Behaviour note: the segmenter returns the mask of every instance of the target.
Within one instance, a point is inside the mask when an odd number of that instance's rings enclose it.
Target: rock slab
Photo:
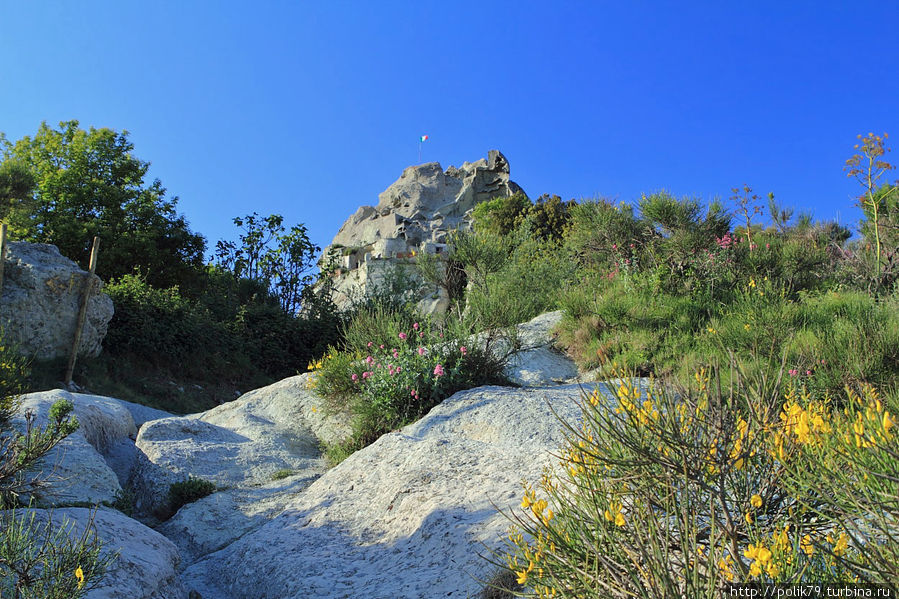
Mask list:
[[[64,439],[41,460],[42,472],[30,474],[43,478],[48,485],[36,498],[43,504],[52,505],[78,503],[113,503],[122,490],[120,479],[126,478],[130,463],[115,462],[121,446],[133,445],[136,429],[133,418],[125,403],[108,397],[70,393],[62,389],[26,394],[21,399],[13,425],[22,431],[25,425],[24,413],[29,412],[34,416],[33,426],[44,428],[47,424],[50,407],[57,401],[64,400],[73,402],[73,412],[79,423],[79,429]]]
[[[309,374],[287,379],[248,393],[233,401],[199,414],[149,421],[140,428],[135,444],[139,452],[131,480],[137,499],[136,507],[139,513],[165,519],[170,516],[167,495],[170,484],[192,477],[207,480],[222,488],[241,489],[270,483],[275,474],[284,471],[307,478],[316,477],[326,470],[327,465],[321,456],[320,442],[345,438],[351,430],[343,417],[327,415],[320,399],[306,388]],[[197,541],[198,545],[207,546],[207,541]],[[202,535],[203,526],[196,527]]]
[[[522,493],[522,480],[538,481],[545,466],[551,466],[563,438],[555,412],[568,421],[576,422],[580,413],[575,403],[582,390],[577,384],[553,388],[527,389],[484,387],[458,393],[435,408],[420,421],[388,435],[350,457],[317,480],[266,525],[183,571],[184,585],[199,592],[204,599],[280,599],[314,597],[370,599],[390,598],[475,597],[494,570],[481,556],[499,548],[510,521],[495,509],[517,509]]]

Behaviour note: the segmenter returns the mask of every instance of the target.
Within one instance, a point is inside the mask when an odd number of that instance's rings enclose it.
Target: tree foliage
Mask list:
[[[145,272],[149,282],[160,287],[189,284],[203,264],[205,239],[190,230],[186,221],[176,210],[178,197],[168,198],[160,180],[146,181],[150,163],[136,158],[127,131],[118,132],[107,128],[83,130],[77,120],[60,122],[58,130],[42,123],[37,133],[13,143],[0,139],[3,154],[0,169],[0,198],[7,207],[13,234],[24,240],[55,244],[65,256],[86,260],[93,237],[98,235],[103,243],[103,256],[98,265],[98,275],[107,279],[131,273],[136,268]],[[31,186],[30,203],[25,197]]]
[[[296,313],[301,306],[304,289],[312,282],[311,270],[315,263],[319,248],[310,241],[305,224],[295,225],[288,231],[283,223],[283,217],[277,214],[261,217],[255,212],[249,216],[233,218],[234,224],[244,230],[239,237],[239,244],[232,241],[219,241],[216,245],[216,257],[220,266],[229,271],[239,279],[248,279],[262,283],[278,299],[282,309],[292,314]]]

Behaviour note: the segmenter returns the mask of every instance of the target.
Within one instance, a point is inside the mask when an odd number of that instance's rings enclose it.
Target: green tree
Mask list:
[[[234,274],[235,278],[252,280],[264,284],[271,294],[277,298],[282,309],[291,314],[298,312],[302,302],[303,290],[314,280],[311,271],[320,248],[310,241],[305,225],[294,225],[288,232],[283,223],[283,217],[277,214],[261,217],[255,212],[249,216],[233,218],[234,224],[244,230],[239,237],[239,244],[232,241],[219,241],[216,245],[216,257],[220,266]]]
[[[107,279],[131,273],[136,268],[146,272],[147,280],[155,286],[190,285],[204,264],[205,239],[190,230],[186,221],[176,210],[178,198],[167,198],[165,189],[159,180],[145,181],[150,164],[135,157],[127,131],[119,132],[107,128],[83,130],[76,119],[59,123],[59,129],[53,129],[44,122],[34,136],[27,136],[13,144],[0,137],[4,172],[19,173],[18,194],[28,186],[17,165],[26,166],[35,182],[31,204],[20,210],[14,225],[14,234],[25,240],[55,244],[65,256],[86,261],[93,236],[99,236],[103,242],[103,255],[98,266],[98,274]]]
[[[8,221],[9,217],[27,210],[35,188],[36,182],[28,167],[20,162],[12,160],[0,161],[0,220]]]

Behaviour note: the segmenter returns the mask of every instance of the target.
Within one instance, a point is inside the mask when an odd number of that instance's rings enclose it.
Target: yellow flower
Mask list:
[[[762,507],[763,501],[760,495],[756,494],[755,494],[751,497],[750,502],[753,507],[758,509]]]
[[[775,578],[779,575],[780,570],[779,566],[775,563],[771,562],[766,567],[766,572],[770,578]]]
[[[811,541],[810,535],[804,535],[800,542],[800,547],[806,554],[810,556],[814,554],[814,547]]]
[[[78,583],[78,587],[79,591],[85,584],[85,579],[83,571],[80,566],[75,569],[74,573]]]
[[[845,553],[848,546],[848,537],[844,531],[840,535],[834,547],[833,552],[837,557],[841,556]]]
[[[522,584],[522,585],[526,583],[528,576],[528,572],[527,570],[523,570],[519,572],[517,572],[517,580],[518,584]]]
[[[891,416],[889,412],[884,412],[882,422],[883,427],[885,432],[889,433],[890,429],[895,425],[895,421]]]
[[[750,575],[753,577],[759,577],[762,572],[761,565],[757,562],[753,562],[750,568]]]
[[[755,544],[750,544],[744,552],[744,556],[749,559],[756,559],[758,552],[758,548]]]
[[[751,325],[747,323],[745,325],[744,323],[744,328],[747,332],[748,331],[751,329]]]
[[[750,279],[749,283],[749,287],[751,288],[755,288],[756,286],[754,279]]]

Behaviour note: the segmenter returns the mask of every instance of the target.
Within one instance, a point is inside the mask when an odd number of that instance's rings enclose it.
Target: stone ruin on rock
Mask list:
[[[338,306],[345,306],[380,284],[393,269],[402,268],[415,277],[415,256],[421,253],[438,254],[445,252],[449,232],[458,229],[470,229],[472,209],[479,203],[495,198],[525,192],[510,177],[509,162],[498,150],[489,150],[487,158],[472,163],[466,162],[459,168],[451,166],[444,171],[439,163],[433,162],[406,168],[398,180],[380,194],[377,206],[363,206],[347,219],[323,254],[324,260],[333,259],[332,298]],[[426,290],[419,305],[423,312],[432,313],[444,311],[449,301],[442,289]]]

